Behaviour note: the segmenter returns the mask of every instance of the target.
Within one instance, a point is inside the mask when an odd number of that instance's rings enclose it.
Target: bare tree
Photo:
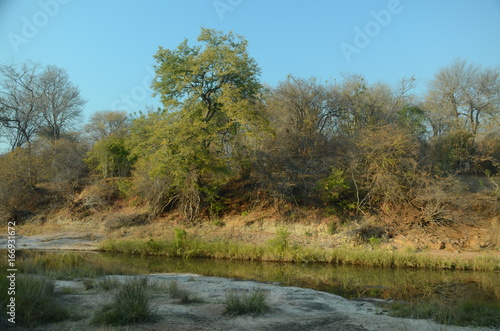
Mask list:
[[[85,125],[84,129],[94,143],[102,139],[108,138],[113,135],[117,136],[121,136],[126,133],[127,129],[130,124],[130,120],[128,114],[122,111],[100,111],[93,114],[90,119],[89,123]]]
[[[482,123],[489,119],[498,120],[500,113],[500,69],[483,69],[478,65],[468,63],[464,60],[456,59],[451,65],[440,70],[430,84],[426,104],[426,108],[435,136],[454,130],[467,130],[475,136],[479,133]]]
[[[25,144],[29,145],[32,138],[38,130],[40,122],[40,111],[38,99],[37,85],[37,81],[39,66],[31,62],[27,62],[22,65],[15,65],[15,64],[0,66],[0,74],[4,77],[0,84],[0,120],[12,149],[19,147]]]
[[[313,78],[305,79],[292,76],[289,76],[287,80],[279,84],[277,88],[272,91],[271,97],[269,102],[276,121],[281,121],[285,129],[305,136],[317,134],[325,134],[328,129],[331,125],[328,125],[331,120],[338,115],[337,110],[332,101],[332,88],[328,84],[324,84]]]
[[[337,119],[336,126],[337,130],[342,134],[347,136],[354,137],[364,128],[368,126],[377,126],[396,122],[398,117],[398,113],[404,106],[412,103],[412,99],[409,92],[414,88],[414,77],[402,79],[400,85],[396,90],[387,85],[382,83],[368,84],[362,75],[345,75],[342,83],[334,86],[334,103],[339,115]]]
[[[42,71],[39,65],[29,61],[22,64],[12,64],[0,66],[0,74],[3,78],[0,84],[0,120],[12,149],[26,145],[30,146],[31,141],[37,134],[47,137],[53,141],[61,138],[62,132],[70,127],[80,114],[85,101],[81,98],[79,90],[69,80],[67,73],[62,69],[52,66],[48,66]]]
[[[40,134],[48,138],[53,142],[61,138],[64,129],[68,130],[81,114],[82,108],[86,102],[80,95],[79,89],[70,82],[67,72],[63,69],[53,66],[47,66],[43,73],[38,78],[37,87],[38,97],[40,104],[40,110],[43,121],[40,125]]]
[[[329,171],[330,162],[325,161],[333,154],[334,150],[330,145],[335,119],[337,114],[332,93],[333,89],[331,84],[321,82],[314,78],[307,79],[290,76],[275,88],[271,90],[265,102],[273,131],[273,136],[266,136],[258,153],[257,171],[255,173],[264,189],[279,202],[292,198],[292,200],[301,196],[310,196],[316,184],[318,178]]]

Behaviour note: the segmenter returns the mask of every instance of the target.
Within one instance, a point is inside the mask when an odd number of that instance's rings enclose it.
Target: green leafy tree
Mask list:
[[[262,119],[259,103],[262,86],[258,78],[260,70],[255,61],[247,54],[247,40],[232,33],[224,34],[220,32],[203,28],[198,39],[199,45],[190,46],[186,40],[173,50],[160,48],[155,56],[157,63],[153,88],[156,94],[160,96],[164,107],[162,111],[150,113],[133,122],[131,143],[133,147],[132,151],[139,159],[138,167],[148,168],[149,177],[168,176],[172,181],[168,201],[180,201],[189,220],[197,217],[203,204],[208,203],[210,207],[217,207],[218,187],[228,179],[239,167],[244,158],[241,154],[245,149],[243,146],[255,137],[254,131],[265,123]]]
[[[398,123],[401,127],[405,129],[410,133],[423,140],[427,133],[426,122],[426,116],[424,110],[417,106],[406,105],[400,109],[397,114],[398,116]]]
[[[94,145],[87,155],[87,159],[85,160],[89,167],[99,174],[104,178],[113,177],[124,177],[130,175],[131,167],[133,163],[133,159],[129,158],[130,152],[125,143],[124,137],[111,136],[110,137],[102,139],[95,143]]]

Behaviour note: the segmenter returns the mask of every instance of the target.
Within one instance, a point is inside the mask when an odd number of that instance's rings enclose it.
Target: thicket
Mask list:
[[[459,59],[438,72],[423,97],[412,95],[415,82],[413,78],[402,79],[400,85],[394,88],[382,83],[369,84],[361,75],[346,75],[338,83],[290,76],[275,87],[266,87],[259,81],[260,69],[248,53],[246,39],[231,33],[227,34],[203,28],[195,46],[190,46],[187,40],[174,49],[159,49],[156,55],[156,75],[152,87],[164,106],[135,116],[117,111],[98,112],[79,132],[62,123],[48,135],[44,112],[30,119],[28,110],[12,102],[17,94],[37,105],[47,101],[29,93],[25,82],[16,81],[15,66],[4,66],[0,98],[0,119],[4,136],[12,141],[12,150],[0,157],[0,217],[21,220],[40,204],[41,184],[57,188],[60,202],[74,202],[75,194],[89,182],[119,177],[120,197],[134,197],[149,209],[151,218],[176,208],[190,221],[205,217],[219,217],[244,200],[247,205],[268,205],[283,211],[298,205],[321,207],[340,216],[376,213],[407,207],[420,214],[421,222],[435,222],[443,218],[444,196],[454,190],[447,184],[460,175],[483,175],[498,203],[498,183],[494,180],[500,169],[500,69],[484,68]],[[73,119],[83,103],[78,96],[75,107],[67,109],[69,119]],[[78,93],[63,74],[68,90]],[[32,68],[25,64],[23,71]]]

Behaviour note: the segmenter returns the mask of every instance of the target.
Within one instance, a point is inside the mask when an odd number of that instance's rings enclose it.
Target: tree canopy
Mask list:
[[[248,55],[246,39],[231,33],[226,34],[210,29],[202,29],[198,41],[200,45],[190,46],[186,40],[173,50],[160,48],[155,56],[157,63],[155,67],[156,75],[153,84],[154,92],[159,95],[164,107],[160,111],[146,115],[135,121],[132,128],[133,154],[139,158],[139,165],[143,162],[149,162],[150,176],[167,176],[172,178],[172,194],[183,203],[187,216],[192,218],[196,216],[201,205],[207,201],[211,204],[216,204],[218,187],[225,176],[218,176],[223,173],[233,173],[241,162],[242,146],[245,142],[243,137],[249,137],[266,123],[261,113],[259,96],[262,89],[259,79],[260,70],[255,61]]]

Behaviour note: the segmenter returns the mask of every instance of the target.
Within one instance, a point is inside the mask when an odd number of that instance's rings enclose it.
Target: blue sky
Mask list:
[[[84,121],[95,111],[120,109],[134,112],[143,109],[148,105],[158,105],[149,86],[153,74],[154,56],[159,47],[174,48],[186,38],[194,43],[202,26],[227,32],[232,31],[248,39],[250,55],[254,57],[262,69],[262,82],[274,86],[289,74],[307,78],[313,76],[326,80],[341,79],[341,73],[355,73],[364,75],[370,83],[381,81],[395,86],[402,77],[414,75],[418,83],[416,94],[424,94],[427,84],[438,70],[459,57],[488,68],[500,65],[500,0],[384,0],[380,1],[274,0],[135,0],[0,0],[0,63],[31,61],[59,66],[67,70],[73,83],[79,87],[86,101]]]

